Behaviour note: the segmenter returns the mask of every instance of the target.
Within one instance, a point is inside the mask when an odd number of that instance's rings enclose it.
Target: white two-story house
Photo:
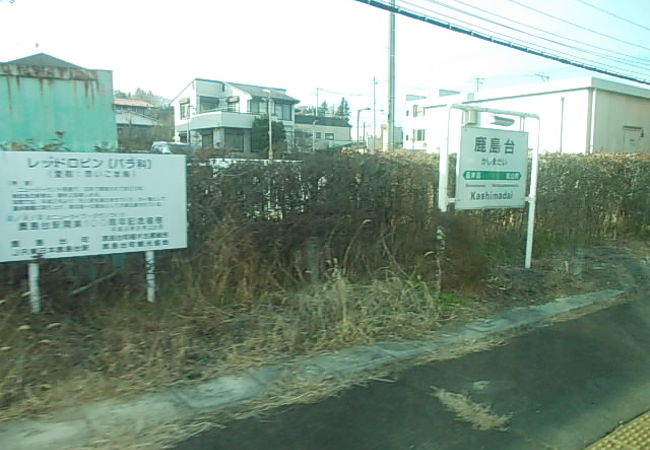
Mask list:
[[[267,113],[270,102],[272,120],[282,122],[285,129],[289,148],[293,147],[295,125],[294,106],[300,101],[286,94],[286,89],[275,88],[195,78],[172,101],[175,123],[175,141],[195,144],[205,148],[221,149],[233,153],[254,154],[260,150],[251,147],[251,131],[255,118]]]

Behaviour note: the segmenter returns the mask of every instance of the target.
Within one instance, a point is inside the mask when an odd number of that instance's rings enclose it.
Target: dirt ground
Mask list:
[[[554,298],[605,289],[618,289],[634,292],[642,289],[650,284],[647,271],[650,270],[650,240],[627,240],[610,242],[599,245],[556,252],[535,258],[531,269],[526,269],[522,266],[506,265],[492,267],[486,286],[481,293],[481,301],[498,308],[540,303]]]

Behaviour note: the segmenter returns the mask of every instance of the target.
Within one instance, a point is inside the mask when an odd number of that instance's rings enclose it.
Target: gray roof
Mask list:
[[[261,86],[251,85],[239,83],[226,82],[230,85],[234,87],[242,90],[248,93],[253,97],[264,98],[268,96],[268,93],[264,90],[269,90],[271,94],[272,100],[288,102],[296,104],[299,103],[299,100],[287,95],[285,89],[274,88]]]
[[[55,67],[63,68],[84,69],[81,67],[73,64],[63,60],[54,57],[44,53],[40,53],[18,59],[6,62],[8,64],[33,65]]]
[[[327,126],[350,127],[351,126],[346,119],[337,117],[331,117],[319,116],[317,117],[313,115],[295,114],[295,124],[307,124],[312,125],[315,119],[317,125]]]

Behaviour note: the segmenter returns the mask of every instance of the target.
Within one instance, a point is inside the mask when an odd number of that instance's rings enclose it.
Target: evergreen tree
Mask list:
[[[350,116],[350,108],[348,103],[344,97],[343,97],[335,112],[335,116],[347,120],[349,120]]]
[[[260,117],[254,119],[251,132],[251,143],[252,151],[262,153],[266,158],[268,155],[268,146],[269,142],[268,131],[268,115],[263,115]],[[286,132],[283,123],[279,121],[272,121],[272,140],[274,151],[274,156],[278,156],[286,151]]]
[[[321,116],[327,116],[329,113],[329,107],[326,101],[323,101],[319,107],[318,110],[318,115]]]

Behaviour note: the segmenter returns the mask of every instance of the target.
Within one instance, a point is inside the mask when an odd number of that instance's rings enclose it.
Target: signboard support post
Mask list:
[[[540,140],[540,133],[541,123],[538,118],[538,139],[535,151],[533,153],[532,157],[531,176],[529,194],[527,198],[528,206],[527,231],[525,259],[525,268],[527,269],[531,268],[532,262],[532,253],[534,233],[535,214],[536,204],[536,193],[538,177],[539,159],[538,151]]]
[[[156,285],[155,268],[155,251],[146,251],[145,254],[146,271],[147,293],[147,301],[151,303],[155,302]]]
[[[442,147],[439,159],[438,201],[438,207],[441,213],[446,213],[448,209],[448,205],[449,201],[447,193],[448,185],[448,174],[449,166],[448,161],[449,149],[450,131],[449,127],[452,109],[451,104],[447,108],[447,128],[445,138],[445,143]],[[440,224],[436,228],[437,255],[436,254],[437,279],[436,294],[440,296],[442,288],[442,262],[444,259],[444,255],[446,248],[445,228]]]
[[[39,284],[40,267],[38,262],[30,262],[28,265],[29,290],[30,298],[31,311],[34,315],[40,313],[41,309],[40,287]]]

